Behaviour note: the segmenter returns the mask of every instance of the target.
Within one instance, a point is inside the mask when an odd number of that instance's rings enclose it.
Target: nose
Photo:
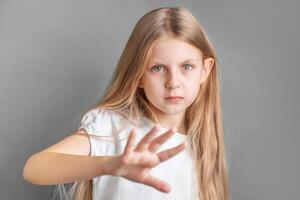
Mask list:
[[[178,77],[177,72],[173,72],[169,71],[171,72],[167,75],[166,86],[166,87],[171,89],[175,89],[180,87],[179,84],[179,75]]]

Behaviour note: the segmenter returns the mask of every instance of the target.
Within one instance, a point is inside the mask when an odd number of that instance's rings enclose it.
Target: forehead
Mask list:
[[[185,60],[187,59],[196,60],[200,61],[202,58],[200,49],[199,49],[188,43],[182,40],[176,38],[172,38],[166,37],[165,38],[161,38],[155,41],[151,49],[151,54],[150,58],[151,60],[155,59],[163,61],[172,60]]]

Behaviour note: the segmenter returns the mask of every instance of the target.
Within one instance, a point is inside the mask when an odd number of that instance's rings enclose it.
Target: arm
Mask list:
[[[155,138],[156,134],[160,126],[156,126],[138,142],[135,146],[136,129],[133,129],[130,134],[124,151],[122,155],[114,156],[88,156],[89,147],[89,143],[87,139],[78,138],[78,134],[70,136],[60,142],[45,150],[30,157],[26,163],[23,172],[23,177],[30,182],[43,185],[65,183],[88,179],[96,176],[105,175],[119,176],[128,179],[128,180],[148,185],[162,192],[170,192],[170,186],[165,182],[153,176],[149,173],[150,169],[173,157],[182,151],[186,146],[188,142],[185,142],[169,149],[160,152],[156,152],[164,142],[165,143],[174,133],[174,129],[171,129],[165,133]],[[69,155],[73,153],[78,155]]]
[[[43,152],[32,155],[26,162],[23,172],[24,179],[32,183],[40,185],[48,185],[66,183],[70,183],[75,181],[91,179],[97,176],[110,174],[109,169],[112,169],[112,165],[117,157],[107,156],[92,156],[76,155],[66,154],[51,152]]]
[[[84,130],[80,130],[67,137],[56,144],[42,151],[32,155],[30,157],[26,162],[23,171],[23,178],[29,182],[40,185],[46,185],[66,183],[70,183],[75,181],[91,179],[91,178],[102,175],[113,174],[112,169],[116,166],[117,156],[89,156],[90,146],[89,138],[88,137]]]

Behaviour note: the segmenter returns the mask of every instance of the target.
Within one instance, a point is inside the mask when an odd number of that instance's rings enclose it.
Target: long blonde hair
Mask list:
[[[215,51],[203,28],[196,19],[186,8],[180,7],[163,7],[152,10],[144,15],[137,23],[130,37],[120,58],[110,83],[104,94],[98,103],[91,109],[98,108],[103,108],[112,109],[120,113],[125,110],[129,110],[129,118],[138,119],[142,115],[146,116],[157,123],[159,123],[157,118],[150,108],[149,103],[142,88],[137,87],[145,68],[149,63],[151,56],[151,48],[156,40],[163,36],[167,36],[183,40],[188,43],[201,50],[203,60],[210,57],[215,61],[207,78],[200,86],[198,95],[194,102],[186,109],[186,117],[185,121],[187,129],[187,135],[189,139],[195,164],[197,197],[202,200],[229,200],[227,167],[225,153],[224,134],[220,92],[219,73],[219,66]],[[70,199],[83,200],[88,200],[92,199],[92,180],[75,182],[69,191]]]

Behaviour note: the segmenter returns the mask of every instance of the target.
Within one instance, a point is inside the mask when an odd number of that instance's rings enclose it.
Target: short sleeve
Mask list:
[[[85,113],[82,118],[79,124],[78,129],[84,129],[86,132],[89,139],[90,145],[90,155],[105,155],[107,151],[108,145],[108,141],[105,139],[112,136],[111,111],[102,108],[100,109],[93,109]]]

